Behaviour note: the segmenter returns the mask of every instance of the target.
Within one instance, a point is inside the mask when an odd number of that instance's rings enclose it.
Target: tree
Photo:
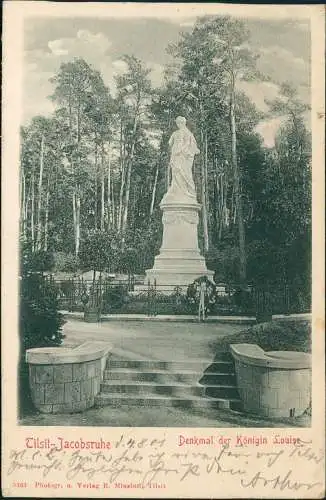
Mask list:
[[[192,121],[195,129],[194,131],[199,137],[199,148],[200,150],[199,161],[200,172],[198,176],[195,168],[194,175],[196,184],[199,188],[201,203],[201,216],[202,228],[204,239],[204,250],[208,252],[209,246],[208,213],[209,209],[208,204],[208,177],[207,172],[208,150],[208,143],[207,113],[210,108],[211,100],[213,96],[220,98],[219,89],[219,73],[215,71],[213,62],[215,54],[215,48],[207,35],[206,25],[197,22],[191,33],[182,33],[181,38],[178,44],[169,46],[169,50],[172,55],[180,59],[180,67],[178,68],[177,85],[181,87],[179,92],[182,109],[187,117],[189,122]]]
[[[87,167],[89,150],[91,146],[87,141],[87,137],[90,117],[94,120],[94,114],[97,110],[93,110],[93,115],[91,110],[94,91],[97,95],[100,86],[102,95],[105,91],[102,84],[100,75],[96,72],[82,59],[77,59],[72,62],[62,63],[58,74],[50,80],[55,84],[55,91],[51,98],[62,107],[60,109],[61,118],[67,129],[68,134],[65,148],[67,161],[72,179],[72,194],[73,223],[75,243],[75,254],[78,256],[80,244],[81,220],[81,203],[83,179],[83,175]]]
[[[22,232],[25,241],[31,241],[32,249],[36,251],[47,250],[48,243],[50,194],[53,175],[57,165],[60,146],[60,141],[56,127],[56,121],[52,118],[46,118],[38,116],[33,118],[29,126],[24,127],[21,131],[22,142],[21,155],[21,224]]]
[[[277,133],[274,150],[265,151],[264,158],[261,162],[260,174],[256,178],[254,215],[250,223],[249,232],[251,253],[250,272],[255,279],[286,283],[292,285],[293,289],[305,295],[309,304],[310,296],[311,266],[311,139],[304,122],[303,114],[308,108],[298,100],[295,92],[286,85],[282,85],[280,97],[269,104],[273,113],[281,114],[285,120]],[[265,265],[258,265],[258,253],[265,258]]]
[[[117,243],[114,235],[109,233],[98,230],[90,230],[85,236],[82,241],[79,257],[81,268],[84,270],[93,270],[93,283],[95,283],[96,277],[96,272],[102,273],[105,270],[110,269],[110,267],[114,265],[114,260],[116,256],[115,252]]]
[[[148,105],[148,101],[151,91],[151,85],[148,77],[149,71],[143,67],[142,62],[133,56],[124,56],[123,60],[127,64],[127,69],[126,73],[116,78],[118,93],[117,101],[120,112],[121,142],[121,178],[120,199],[118,228],[122,235],[126,232],[128,219],[130,193],[131,179],[137,138],[140,128],[140,121],[142,116],[146,116],[146,109]],[[123,139],[126,143],[122,145]]]
[[[212,113],[212,107],[222,118],[227,108],[230,131],[230,152],[229,157],[233,175],[234,214],[237,221],[240,263],[239,267],[240,281],[243,286],[246,282],[246,265],[245,232],[243,209],[243,198],[241,180],[241,174],[237,150],[237,113],[239,109],[238,100],[237,83],[239,79],[247,79],[260,76],[255,67],[256,55],[251,52],[248,45],[249,33],[243,22],[227,17],[206,17],[197,20],[192,33],[183,33],[179,44],[171,48],[172,53],[181,59],[179,78],[185,89],[192,109],[196,110],[194,117],[199,130],[201,155],[201,184],[202,222],[204,237],[204,247],[207,252],[209,245],[208,222],[209,206],[208,181],[209,141],[210,131],[208,118]],[[222,192],[221,175],[216,175],[215,185],[218,191]],[[225,215],[225,200],[219,210]],[[230,165],[227,158],[223,165]]]
[[[292,138],[287,145],[289,149],[288,154],[294,154],[295,152],[297,162],[301,160],[302,155],[309,155],[310,153],[306,128],[304,124],[303,117],[304,113],[310,110],[310,106],[302,102],[298,97],[297,91],[293,85],[287,82],[283,82],[280,87],[279,97],[278,97],[271,101],[266,99],[266,103],[270,106],[270,116],[275,116],[287,117],[289,123],[291,123],[292,129]]]
[[[115,104],[111,97],[108,89],[104,84],[103,80],[99,72],[93,70],[92,79],[92,93],[88,93],[85,109],[85,116],[89,124],[89,134],[94,135],[94,162],[95,192],[94,225],[96,230],[98,225],[98,175],[100,178],[100,228],[103,232],[105,223],[105,213],[107,213],[107,226],[110,230],[111,212],[111,173],[110,152],[113,133],[113,128],[115,124]],[[107,177],[107,191],[105,184],[105,177]],[[107,204],[105,201],[105,190],[107,194]],[[108,171],[106,171],[106,163],[108,167]]]
[[[249,31],[243,22],[229,17],[219,17],[207,20],[203,19],[202,24],[207,30],[209,35],[214,41],[216,49],[216,53],[214,61],[223,77],[226,90],[229,108],[229,117],[231,136],[231,160],[234,178],[234,193],[236,218],[238,227],[239,255],[240,260],[239,271],[240,282],[242,286],[246,284],[246,260],[245,237],[245,230],[243,208],[243,196],[241,182],[242,173],[239,166],[237,147],[237,128],[236,121],[237,99],[236,87],[238,79],[251,79],[259,76],[255,66],[257,57],[250,49],[248,44],[250,37]]]

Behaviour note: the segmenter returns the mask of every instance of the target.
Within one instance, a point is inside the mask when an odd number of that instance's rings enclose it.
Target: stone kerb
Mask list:
[[[276,418],[300,416],[309,406],[311,402],[311,355],[303,352],[281,351],[265,352],[258,346],[254,344],[234,344],[230,347],[235,363],[235,369],[237,384],[244,411],[267,417]]]
[[[26,353],[26,361],[29,365],[29,380],[33,402],[36,408],[42,413],[73,413],[82,411],[94,406],[94,398],[100,391],[100,385],[102,380],[107,359],[112,348],[107,342],[87,342],[75,348],[65,348],[61,347],[29,349]]]

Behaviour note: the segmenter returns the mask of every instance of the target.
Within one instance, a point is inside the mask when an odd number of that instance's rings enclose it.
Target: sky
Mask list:
[[[151,71],[150,77],[154,87],[158,87],[162,84],[163,68],[170,60],[166,50],[169,43],[177,42],[181,31],[191,31],[195,18],[172,17],[166,18],[126,18],[56,17],[46,18],[39,17],[25,19],[24,33],[23,121],[25,125],[35,115],[49,115],[53,110],[53,103],[47,98],[53,93],[53,87],[49,80],[58,70],[61,63],[77,57],[83,58],[96,69],[101,72],[104,80],[114,94],[114,77],[126,69],[121,58],[125,54],[132,54],[143,61]],[[244,91],[260,110],[267,111],[265,99],[272,99],[278,95],[279,84],[285,81],[291,81],[297,88],[300,96],[304,102],[310,103],[310,28],[309,21],[305,19],[264,19],[250,18],[245,19],[251,34],[251,47],[259,54],[258,67],[263,73],[271,77],[273,82],[263,82],[241,83],[239,88]],[[273,119],[259,123],[257,130],[262,135],[266,146],[273,146],[275,134],[280,124],[280,119]]]

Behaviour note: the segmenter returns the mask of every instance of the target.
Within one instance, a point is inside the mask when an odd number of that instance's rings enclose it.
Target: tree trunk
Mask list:
[[[111,158],[110,151],[109,149],[108,158],[108,164],[107,185],[107,220],[108,230],[110,229],[113,224],[111,201]]]
[[[209,250],[208,229],[207,207],[206,192],[206,184],[205,161],[205,147],[204,134],[201,128],[201,150],[200,155],[201,177],[201,195],[202,209],[201,207],[202,217],[203,232],[204,240],[204,248],[205,252]]]
[[[126,184],[125,193],[124,207],[123,211],[121,229],[122,235],[124,235],[126,231],[127,226],[128,214],[129,202],[130,194],[131,174],[131,163],[130,158],[127,164]]]
[[[26,236],[25,226],[26,222],[26,181],[24,172],[22,169],[21,180],[21,187],[20,200],[21,204],[20,211],[20,220],[21,226],[20,230],[23,238],[24,240]]]
[[[123,129],[122,119],[121,117],[120,130],[120,174],[121,172],[120,179],[119,204],[118,217],[118,231],[121,232],[122,224],[123,202],[124,189],[125,181],[125,160],[123,150],[124,150],[123,145],[124,138]]]
[[[230,101],[230,116],[231,138],[231,154],[234,177],[234,190],[236,214],[236,220],[238,228],[239,246],[239,272],[240,284],[243,288],[246,284],[246,262],[245,239],[245,232],[243,216],[243,205],[241,191],[241,186],[240,171],[237,159],[237,138],[236,133],[235,110],[235,90],[234,79],[231,84]]]
[[[76,240],[77,228],[77,224],[76,205],[76,193],[75,188],[72,194],[73,215],[73,223],[74,231],[75,249],[75,254],[77,257],[76,246]]]
[[[24,216],[25,234],[27,230],[28,214],[28,207],[31,196],[30,194],[31,192],[31,181],[30,181],[28,186],[27,195],[25,194],[25,211]],[[25,181],[25,191],[26,193],[26,179]]]
[[[74,229],[75,249],[75,256],[77,257],[79,252],[80,240],[80,196],[78,187],[74,190],[72,199],[73,207],[73,217]]]
[[[48,227],[49,213],[49,209],[50,189],[50,177],[48,177],[47,189],[46,196],[45,218],[44,229],[44,250],[47,251],[48,249]]]
[[[208,152],[207,135],[207,131],[205,131],[204,142],[204,154],[205,152],[204,161],[204,178],[203,180],[204,196],[204,246],[206,253],[209,249],[209,239],[208,222],[209,204],[208,181]]]
[[[78,187],[76,195],[76,246],[75,251],[76,257],[78,257],[80,244],[80,188]]]
[[[40,154],[40,164],[39,173],[38,192],[37,215],[37,224],[36,222],[37,227],[36,250],[40,250],[41,248],[41,237],[42,231],[41,224],[42,226],[41,217],[42,196],[43,182],[44,159],[44,137],[43,135],[41,139]]]
[[[102,232],[104,230],[105,205],[105,186],[104,181],[105,183],[104,172],[104,146],[102,142],[101,149],[101,207],[100,228]]]
[[[32,191],[31,196],[31,233],[32,251],[36,250],[35,249],[35,219],[34,215],[35,205],[35,175],[33,170],[31,178],[31,187]]]
[[[123,216],[122,223],[122,235],[124,235],[126,231],[127,227],[128,216],[129,204],[130,192],[131,178],[131,174],[133,161],[136,139],[137,121],[138,123],[139,101],[136,107],[133,130],[132,135],[132,142],[131,146],[130,153],[127,164],[127,174],[125,194],[125,199]]]
[[[81,203],[80,196],[80,187],[79,183],[75,178],[76,188],[76,235],[75,254],[78,258],[80,243],[80,201]],[[81,139],[81,103],[79,98],[78,102],[77,113],[77,156],[78,160],[77,167],[80,167],[79,146]]]
[[[97,229],[98,223],[98,154],[97,143],[97,139],[95,136],[95,188],[94,207],[94,222],[95,230]]]
[[[111,184],[111,199],[112,205],[111,209],[112,217],[112,227],[115,228],[117,227],[116,212],[115,200],[114,191],[114,186],[112,181]]]
[[[159,165],[159,160],[156,165],[156,168],[154,181],[152,193],[150,209],[150,218],[151,218],[153,214],[155,201],[156,195],[157,185],[158,181]]]

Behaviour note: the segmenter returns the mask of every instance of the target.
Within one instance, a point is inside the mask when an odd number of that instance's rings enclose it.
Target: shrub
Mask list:
[[[20,326],[19,330],[20,342],[19,379],[19,410],[20,414],[25,413],[32,408],[28,379],[28,367],[25,361],[25,350],[32,348],[54,346],[59,346],[62,342],[64,336],[62,332],[62,327],[64,323],[62,315],[58,312],[57,291],[54,285],[46,280],[42,275],[33,273],[24,275],[21,280],[20,293]]]
[[[311,320],[274,320],[271,322],[261,323],[253,326],[238,333],[229,335],[213,342],[211,347],[216,349],[216,357],[222,352],[229,352],[229,344],[244,343],[258,344],[263,350],[268,351],[281,350],[311,352]]]
[[[254,298],[253,293],[247,290],[237,289],[233,295],[234,305],[238,308],[240,312],[254,312],[255,310],[255,302]]]
[[[54,257],[53,253],[49,251],[39,250],[33,252],[28,244],[23,244],[21,254],[21,270],[22,274],[26,274],[31,272],[42,273],[53,270],[54,265]]]
[[[106,286],[102,296],[102,308],[103,312],[108,312],[108,313],[112,312],[117,311],[127,302],[128,296],[127,287],[119,285],[114,286]]]
[[[23,351],[30,348],[39,347],[56,346],[60,345],[64,337],[62,331],[62,327],[64,323],[62,315],[58,311],[57,290],[54,284],[47,281],[39,274],[31,274],[23,277],[21,281],[20,296],[21,301],[20,314],[20,332],[21,346]]]
[[[182,291],[181,287],[176,286],[171,296],[173,310],[173,314],[188,314],[191,312],[191,308],[189,304],[189,301],[187,301],[187,297],[182,293]]]
[[[78,264],[77,258],[71,253],[60,252],[56,252],[54,255],[54,270],[57,272],[74,272],[77,270]]]

